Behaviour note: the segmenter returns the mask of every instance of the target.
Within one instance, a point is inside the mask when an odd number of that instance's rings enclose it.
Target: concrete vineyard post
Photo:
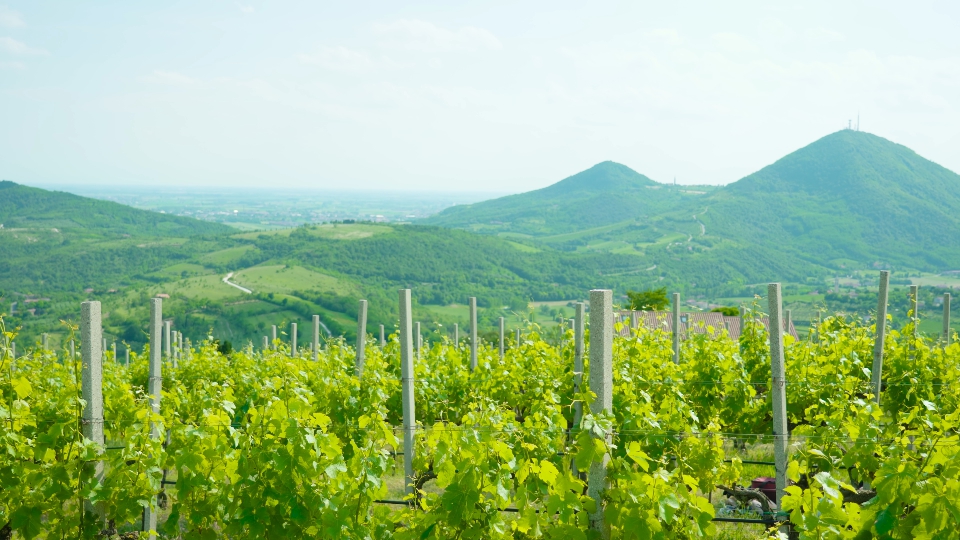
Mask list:
[[[945,348],[950,345],[952,337],[952,332],[950,327],[951,293],[945,293],[943,299],[943,344]]]
[[[124,349],[125,355],[124,361],[124,365],[129,366],[130,362],[130,350],[128,345],[125,345]]]
[[[777,501],[782,503],[787,485],[786,471],[787,467],[787,443],[789,434],[787,430],[785,362],[783,344],[783,327],[781,317],[782,304],[781,287],[780,283],[771,283],[768,287],[768,295],[770,324],[769,339],[772,377],[771,392],[773,408],[773,437],[776,477],[776,485]]]
[[[113,342],[111,346],[112,357],[114,362],[115,363],[119,363],[119,359],[117,355],[117,343]]]
[[[505,346],[504,342],[505,338],[505,321],[504,317],[499,317],[499,356],[501,361],[503,361],[505,353]]]
[[[454,323],[453,338],[454,346],[459,349],[459,327],[458,323]]]
[[[470,297],[469,300],[470,324],[471,346],[471,354],[470,367],[471,371],[476,370],[478,363],[478,345],[477,318],[477,306],[476,297]]]
[[[673,293],[672,298],[672,325],[673,333],[672,337],[673,343],[673,360],[675,364],[679,364],[680,358],[680,305],[680,293]]]
[[[791,328],[792,320],[792,312],[789,308],[784,311],[784,332],[789,333]]]
[[[263,352],[265,353],[269,348],[269,339],[267,336],[263,336]]]
[[[290,345],[290,356],[294,358],[297,354],[297,329],[298,331],[297,323],[291,323],[290,328],[291,328]]]
[[[46,333],[42,333],[41,336],[41,346],[44,351],[48,350],[48,334]]]
[[[872,381],[872,386],[876,402],[879,404],[880,400],[882,380],[883,355],[886,329],[886,316],[888,299],[889,271],[884,270],[880,272],[877,313],[876,318],[876,334],[874,348],[874,354],[871,375]]]
[[[577,302],[575,307],[574,330],[574,358],[573,381],[574,398],[573,409],[574,413],[573,420],[573,428],[578,430],[582,416],[582,403],[577,397],[582,383],[583,369],[584,341],[585,327],[584,312],[585,304],[582,302]]]
[[[639,328],[639,313],[631,309],[630,317],[631,319],[631,335]]]
[[[359,302],[358,315],[358,322],[356,348],[356,375],[359,379],[363,372],[365,356],[365,346],[367,315],[367,306],[368,304],[366,300],[361,299]]]
[[[414,370],[413,351],[411,289],[400,289],[399,295],[401,368],[404,458],[405,492],[408,496],[413,493],[415,479],[413,470],[414,452],[414,439],[416,427],[414,392]]]
[[[103,353],[102,340],[101,302],[97,301],[86,301],[81,304],[81,338],[82,376],[81,393],[85,403],[82,415],[82,431],[85,438],[102,446],[104,442],[103,423],[102,364]],[[104,472],[103,461],[95,461],[87,464],[97,481],[102,481]],[[85,501],[86,507],[99,513],[89,501]]]
[[[383,324],[379,324],[379,341],[380,347],[381,349],[385,347],[386,343],[385,337],[385,328]]]
[[[271,330],[271,338],[270,342],[272,350],[276,350],[277,346],[276,344],[277,336],[277,327],[276,325],[272,325]]]
[[[153,414],[159,414],[162,385],[161,333],[163,324],[162,317],[162,299],[153,297],[150,301],[150,349],[148,371],[148,393]],[[142,529],[144,531],[150,531],[150,538],[156,538],[152,531],[157,529],[157,516],[159,512],[159,494],[149,506],[144,507]],[[160,440],[160,426],[151,421],[151,439]]]
[[[595,415],[612,412],[612,392],[613,388],[612,371],[613,319],[611,290],[590,290],[591,332],[590,357],[591,371],[589,377],[590,388],[597,396],[591,404],[591,413]],[[591,529],[599,532],[603,538],[609,538],[609,531],[604,522],[604,510],[601,501],[607,485],[606,470],[610,458],[608,452],[600,462],[595,461],[591,463],[588,475],[587,495],[596,501],[596,511],[589,516]],[[611,443],[612,433],[605,433],[606,444]]]
[[[312,320],[313,325],[312,326],[313,331],[312,344],[312,357],[314,362],[317,362],[319,358],[319,351],[320,343],[319,345],[320,329],[320,319],[319,315],[313,315]]]
[[[516,332],[516,340],[515,345],[518,349],[519,348],[521,343],[521,329],[517,327]]]
[[[107,342],[106,338],[104,338],[100,341],[102,341],[101,351],[105,358],[106,353],[108,348],[107,346]]]

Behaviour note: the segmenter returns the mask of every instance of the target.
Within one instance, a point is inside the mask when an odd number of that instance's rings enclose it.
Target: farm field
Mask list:
[[[676,362],[670,333],[610,324],[610,294],[591,293],[581,331],[567,328],[562,340],[545,339],[535,324],[524,328],[519,343],[511,332],[503,346],[486,338],[477,345],[475,365],[466,330],[460,343],[437,338],[417,351],[410,331],[413,315],[401,302],[400,331],[393,331],[384,347],[368,335],[361,363],[351,342],[324,336],[314,357],[306,324],[295,352],[284,334],[268,348],[246,347],[231,351],[210,339],[168,349],[158,325],[151,332],[151,346],[132,353],[130,365],[99,351],[100,318],[90,318],[75,332],[81,353],[71,358],[68,349],[33,347],[12,356],[11,333],[3,333],[0,387],[0,433],[8,448],[0,457],[4,495],[0,504],[0,521],[18,537],[99,538],[104,530],[130,537],[154,519],[161,538],[536,538],[768,538],[770,527],[792,528],[802,538],[948,538],[955,530],[951,516],[960,503],[960,493],[951,488],[960,474],[960,439],[957,434],[960,379],[960,344],[915,332],[912,317],[883,335],[881,363],[873,352],[879,329],[848,317],[827,315],[805,340],[766,332],[759,310],[746,313],[747,326],[739,341],[696,333],[680,341]],[[757,477],[777,477],[778,487],[750,488]],[[92,393],[102,361],[102,410]],[[152,412],[153,382],[162,380],[163,398]],[[233,305],[256,313],[255,300]]]

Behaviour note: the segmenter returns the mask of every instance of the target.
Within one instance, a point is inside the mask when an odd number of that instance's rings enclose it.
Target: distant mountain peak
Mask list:
[[[552,185],[537,191],[546,194],[559,194],[577,191],[590,192],[613,192],[625,190],[634,190],[657,185],[656,182],[626,166],[612,161],[604,161],[585,170],[564,179]]]

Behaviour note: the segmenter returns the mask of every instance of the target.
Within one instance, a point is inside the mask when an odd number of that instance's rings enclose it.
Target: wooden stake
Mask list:
[[[878,297],[878,303],[876,321],[876,334],[874,348],[874,354],[872,370],[872,385],[876,403],[880,404],[880,399],[882,388],[882,377],[883,357],[886,329],[886,318],[888,299],[889,271],[883,270],[880,274]]]
[[[290,353],[291,357],[297,357],[297,337],[298,327],[297,323],[291,323],[290,327],[291,331],[290,340]]]
[[[316,314],[312,316],[313,339],[312,337],[312,357],[314,362],[317,362],[319,359],[320,339],[320,316]]]
[[[159,414],[162,389],[162,365],[161,350],[162,330],[167,327],[162,319],[162,298],[151,298],[150,303],[150,348],[148,372],[148,393],[154,414]],[[150,531],[150,538],[154,539],[157,526],[157,516],[159,512],[159,494],[150,505],[144,509],[142,531]],[[151,439],[159,440],[161,426],[151,421]]]
[[[404,458],[405,492],[408,496],[413,493],[415,480],[413,468],[414,456],[414,440],[416,429],[416,424],[414,390],[414,381],[415,375],[413,353],[412,318],[411,293],[410,289],[400,289],[399,294],[400,334],[401,362],[402,403],[404,442]]]
[[[505,342],[504,344],[505,336],[505,321],[504,317],[499,317],[499,356],[501,361],[505,360],[504,359],[505,351]]]
[[[590,357],[590,374],[589,378],[590,388],[597,396],[591,405],[591,414],[612,413],[612,392],[613,388],[612,371],[613,319],[611,290],[590,290],[591,332]],[[604,521],[604,511],[602,499],[607,486],[606,470],[611,456],[607,452],[600,462],[595,461],[591,464],[588,476],[587,495],[596,502],[596,511],[589,516],[590,528],[599,532],[602,538],[609,538],[609,530]],[[612,433],[605,433],[607,445],[611,442]]]
[[[776,476],[777,502],[782,504],[783,499],[787,485],[786,471],[787,467],[787,445],[789,434],[787,428],[786,403],[785,384],[786,386],[784,353],[783,344],[783,326],[781,317],[782,305],[781,287],[780,283],[771,283],[768,287],[768,294],[770,321],[769,339],[770,347],[772,383],[771,390],[773,409],[773,436]]]
[[[102,365],[103,360],[101,306],[100,301],[86,301],[81,303],[81,338],[82,376],[81,393],[85,403],[82,415],[82,431],[85,438],[101,446],[101,452],[104,441],[103,422]],[[92,473],[99,483],[103,480],[104,466],[102,461],[96,460],[85,465],[92,469]],[[102,509],[86,500],[84,506],[100,515]]]
[[[470,367],[471,371],[477,370],[478,362],[478,348],[479,342],[477,327],[477,303],[475,297],[470,297],[469,300],[470,322],[471,346],[471,360]]]
[[[574,413],[573,420],[573,428],[578,430],[582,416],[582,403],[576,397],[580,390],[584,368],[583,364],[585,327],[584,312],[585,304],[582,302],[577,302],[575,307],[574,330],[574,339],[575,343],[574,354],[573,382],[574,398],[573,409]]]
[[[673,341],[673,359],[675,364],[679,364],[680,360],[680,323],[680,293],[673,293],[672,298],[672,321],[673,333],[672,337]]]
[[[362,299],[359,300],[357,336],[356,347],[356,377],[361,378],[364,369],[365,353],[365,345],[368,301]]]

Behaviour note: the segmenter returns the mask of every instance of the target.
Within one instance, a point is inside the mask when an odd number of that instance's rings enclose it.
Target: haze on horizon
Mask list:
[[[82,4],[64,1],[8,1],[0,7],[0,178],[30,185],[141,185],[516,192],[539,188],[606,160],[618,161],[660,182],[723,184],[732,182],[845,125],[859,113],[862,129],[897,142],[956,172],[960,165],[960,42],[954,38],[960,5],[950,2],[815,2],[668,3],[476,2],[454,5],[437,1],[403,5],[390,2],[336,3],[242,1]]]

